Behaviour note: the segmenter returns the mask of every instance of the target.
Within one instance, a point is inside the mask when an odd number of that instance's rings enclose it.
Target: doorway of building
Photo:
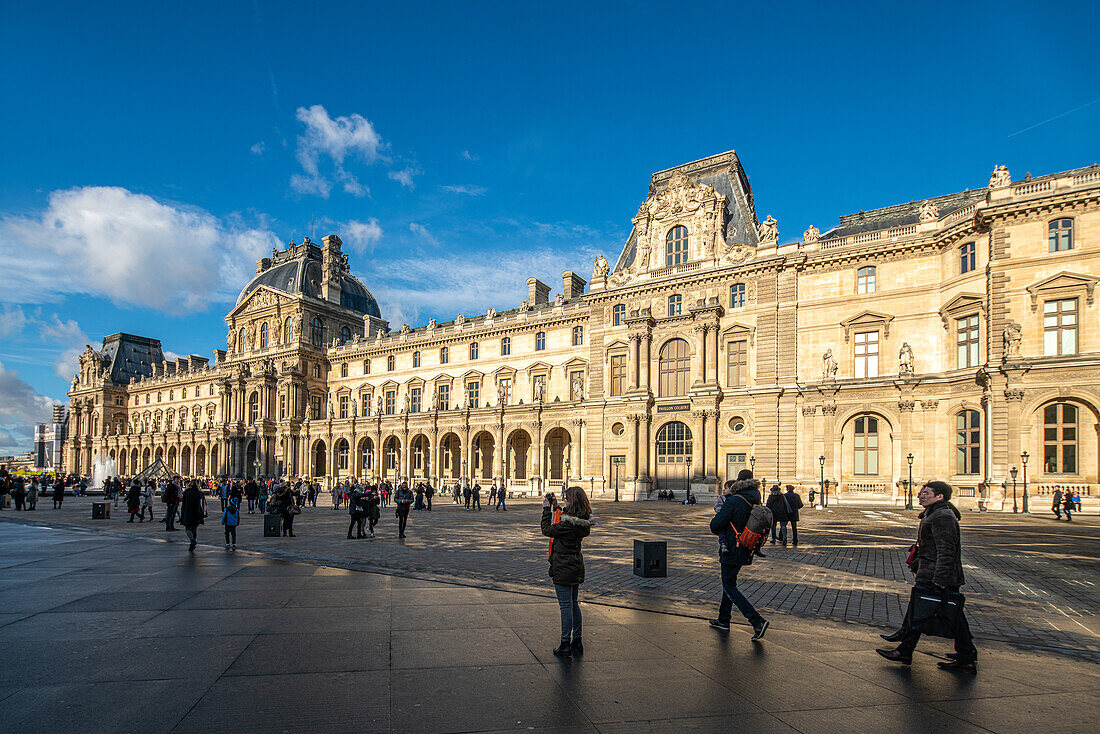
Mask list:
[[[655,491],[668,490],[686,495],[691,477],[692,451],[692,433],[687,425],[678,421],[670,421],[658,430],[656,440],[657,466]]]

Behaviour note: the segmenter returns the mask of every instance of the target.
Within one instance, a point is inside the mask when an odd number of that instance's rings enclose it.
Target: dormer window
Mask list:
[[[688,231],[686,227],[682,225],[678,225],[669,230],[666,236],[666,266],[671,266],[687,262],[688,258],[688,250],[689,242]]]

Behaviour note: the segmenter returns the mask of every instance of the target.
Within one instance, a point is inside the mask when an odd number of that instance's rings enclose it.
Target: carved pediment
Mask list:
[[[636,240],[636,252],[631,271],[636,274],[664,266],[665,238],[674,226],[684,226],[688,231],[688,261],[714,257],[716,246],[725,239],[725,215],[726,197],[709,185],[692,182],[681,170],[672,175],[663,189],[653,193],[641,204],[633,221]],[[613,283],[625,282],[625,278],[619,273],[612,276]]]
[[[985,316],[985,300],[981,295],[975,294],[964,293],[957,295],[942,306],[939,310],[939,314],[945,330],[949,329],[949,322],[951,318],[960,316],[968,312],[972,314],[975,309],[980,310]]]
[[[466,372],[462,375],[462,380],[467,381],[472,379],[476,380],[480,379],[484,377],[484,373],[480,371],[475,369],[471,369]]]
[[[261,286],[256,289],[243,301],[239,304],[228,314],[227,318],[250,313],[281,305],[289,301],[285,294],[265,286]]]
[[[853,329],[874,328],[882,328],[884,332],[883,337],[888,339],[889,335],[890,325],[894,318],[893,316],[873,311],[865,311],[846,320],[841,321],[840,324],[844,329],[846,343],[850,340],[850,334]]]
[[[492,373],[492,374],[498,378],[508,378],[514,376],[516,372],[514,368],[507,366],[502,366]]]
[[[564,366],[567,370],[580,368],[581,369],[587,369],[588,363],[587,361],[579,357],[574,357],[565,363]]]
[[[550,364],[540,361],[532,364],[527,367],[526,370],[529,375],[545,373],[549,374],[552,368]]]
[[[725,348],[725,344],[727,341],[739,338],[748,338],[751,347],[755,339],[756,327],[736,322],[721,332],[721,348]]]
[[[1055,298],[1061,296],[1071,297],[1076,293],[1085,292],[1087,303],[1091,305],[1094,301],[1094,292],[1098,279],[1093,276],[1064,271],[1053,276],[1028,286],[1026,289],[1030,295],[1032,312],[1037,310],[1039,298]]]

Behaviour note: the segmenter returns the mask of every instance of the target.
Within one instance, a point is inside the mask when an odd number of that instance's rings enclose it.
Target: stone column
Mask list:
[[[652,391],[652,334],[648,332],[644,335],[645,348],[644,355],[644,376],[643,387],[648,391]]]
[[[505,429],[503,421],[503,414],[502,412],[501,422],[496,425],[498,438],[495,442],[497,454],[499,458],[498,466],[502,484],[506,475],[506,456],[507,448],[504,443]]]
[[[639,463],[638,459],[639,441],[639,430],[640,416],[632,414],[627,416],[630,433],[630,442],[627,459],[627,480],[634,481],[638,480]]]
[[[640,361],[640,344],[642,336],[639,334],[629,334],[629,356],[628,360],[629,364],[629,383],[632,390],[638,389],[639,385]]]
[[[914,450],[911,444],[914,430],[913,423],[913,413],[915,406],[915,400],[900,400],[898,406],[901,418],[900,433],[903,438],[899,443],[900,449],[894,452],[896,459],[894,463],[896,477],[904,482],[908,482],[909,474],[909,468],[906,456]],[[909,489],[899,492],[898,482],[894,481],[892,491],[896,505],[899,499],[899,493],[902,500],[907,497]],[[914,497],[914,506],[916,506],[916,501]]]
[[[651,461],[654,449],[652,438],[652,416],[647,413],[641,415],[641,431],[642,451],[641,456],[642,462],[641,467],[642,479],[649,482],[652,478],[653,467]]]
[[[693,333],[694,357],[691,361],[691,384],[697,384],[705,381],[706,377],[706,337],[708,326],[704,324],[697,324],[693,329]]]
[[[535,425],[535,430],[534,443],[531,449],[534,457],[534,475],[539,478],[540,483],[542,478],[542,423],[540,418]]]
[[[718,482],[718,477],[719,463],[718,430],[719,412],[716,410],[709,411],[710,423],[708,427],[708,437],[709,451],[711,458],[711,462],[708,466],[707,474],[706,474],[708,481]]]
[[[693,419],[691,429],[693,434],[692,439],[692,474],[690,479],[705,476],[705,463],[706,459],[705,448],[705,426],[708,415],[705,409],[691,412]]]
[[[718,360],[720,340],[720,334],[718,324],[712,324],[710,330],[713,338],[710,349],[711,368],[709,381],[717,385],[719,382],[719,364]],[[717,420],[717,413],[715,416]]]
[[[427,452],[428,456],[427,474],[429,481],[435,486],[439,484],[437,476],[435,478],[437,464],[436,459],[436,455],[439,450],[438,441],[438,428],[434,424],[430,431],[430,445]]]
[[[585,419],[578,418],[572,421],[575,428],[576,435],[575,440],[576,449],[574,453],[575,457],[576,476],[578,480],[583,479],[584,469],[583,435]]]

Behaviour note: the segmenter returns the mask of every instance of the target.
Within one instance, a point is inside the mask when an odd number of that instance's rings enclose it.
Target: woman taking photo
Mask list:
[[[581,613],[578,601],[579,586],[584,580],[585,572],[580,542],[591,532],[591,504],[582,488],[574,486],[566,489],[563,494],[563,506],[559,508],[553,493],[548,493],[544,499],[541,526],[542,534],[551,538],[549,549],[549,573],[554,583],[561,614],[561,637],[559,647],[553,651],[555,655],[566,657],[583,654]]]

